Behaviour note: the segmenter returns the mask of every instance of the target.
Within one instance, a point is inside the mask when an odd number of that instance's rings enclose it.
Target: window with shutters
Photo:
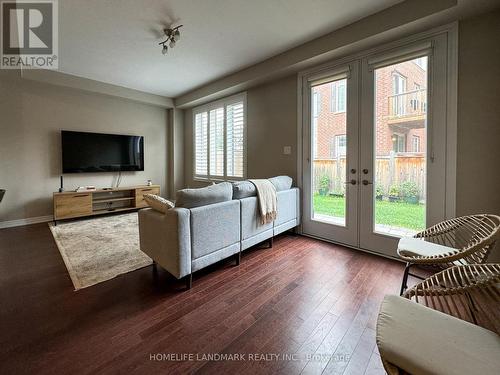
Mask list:
[[[194,179],[200,179],[219,180],[244,179],[246,172],[245,148],[246,144],[246,94],[242,94],[196,108],[193,112],[194,134]]]

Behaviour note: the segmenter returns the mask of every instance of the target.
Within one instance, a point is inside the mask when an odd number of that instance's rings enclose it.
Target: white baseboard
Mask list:
[[[7,221],[0,222],[0,229],[27,225],[39,223],[48,222],[53,220],[53,216],[52,215],[48,215],[46,216],[32,217],[30,218],[22,219]]]

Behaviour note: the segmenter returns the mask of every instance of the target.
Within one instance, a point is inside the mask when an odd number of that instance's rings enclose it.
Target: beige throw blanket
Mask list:
[[[253,179],[248,180],[255,185],[259,202],[260,211],[261,219],[261,224],[269,223],[276,219],[277,211],[277,203],[276,190],[273,184],[269,180],[265,179]]]

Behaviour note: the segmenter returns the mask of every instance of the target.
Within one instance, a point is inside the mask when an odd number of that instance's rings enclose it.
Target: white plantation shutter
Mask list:
[[[243,101],[226,106],[226,123],[227,145],[226,161],[227,169],[227,176],[236,177],[244,177],[244,106]]]
[[[194,171],[194,177],[209,179],[244,178],[245,172],[245,94],[201,107],[194,110],[194,158],[195,162]]]
[[[208,175],[208,117],[207,112],[202,112],[195,115],[195,174],[197,175],[204,176]]]
[[[210,111],[210,117],[209,121],[210,125],[210,168],[209,175],[213,176],[224,177],[224,106]]]

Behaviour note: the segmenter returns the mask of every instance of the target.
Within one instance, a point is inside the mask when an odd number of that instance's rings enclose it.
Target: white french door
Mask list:
[[[333,67],[301,74],[302,94],[302,139],[303,233],[309,235],[394,257],[399,238],[411,235],[445,218],[452,211],[447,207],[446,190],[450,154],[447,148],[448,72],[448,35],[444,33],[422,41],[386,51],[373,53]]]
[[[308,125],[305,129],[304,156],[304,189],[304,209],[303,232],[312,235],[356,247],[358,236],[358,176],[359,102],[359,63],[354,61],[304,78],[303,84],[307,91],[304,100],[305,112],[305,121]]]

